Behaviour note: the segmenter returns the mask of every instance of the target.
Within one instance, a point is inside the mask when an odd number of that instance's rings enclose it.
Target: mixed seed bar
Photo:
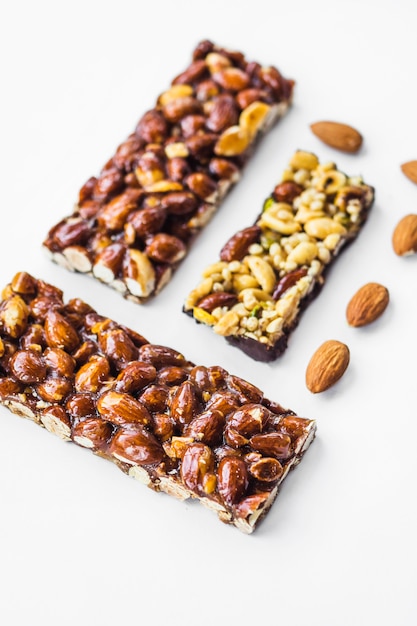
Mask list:
[[[301,312],[317,294],[324,283],[326,272],[344,246],[356,238],[366,219],[374,197],[374,190],[358,176],[349,176],[340,171],[334,162],[320,163],[316,155],[298,150],[293,156],[279,183],[265,202],[261,214],[253,225],[238,232],[222,247],[219,260],[204,269],[202,280],[185,301],[184,310],[198,322],[211,326],[215,332],[256,360],[273,361],[286,349],[289,336],[299,322]]]
[[[239,180],[244,165],[251,153],[257,140],[286,110],[291,102],[294,82],[284,78],[277,68],[247,61],[242,53],[222,48],[209,41],[202,41],[194,50],[191,63],[157,99],[155,107],[144,114],[133,133],[120,145],[97,177],[91,177],[80,190],[78,202],[73,213],[51,229],[43,245],[53,260],[68,269],[91,275],[114,288],[131,300],[142,302],[159,292],[169,281],[173,271],[184,257],[194,236],[206,225],[230,187]]]
[[[257,387],[217,366],[196,366],[174,349],[149,343],[144,337],[130,329],[98,314],[81,299],[73,299],[64,304],[62,291],[23,272],[16,275],[3,291],[0,309],[0,401],[13,412],[30,419],[65,440],[70,440],[113,462],[126,473],[157,491],[162,491],[181,499],[194,498],[217,513],[222,522],[233,524],[243,532],[250,533],[266,513],[276,497],[280,485],[290,470],[298,463],[314,437],[316,422],[301,417],[266,398]]]

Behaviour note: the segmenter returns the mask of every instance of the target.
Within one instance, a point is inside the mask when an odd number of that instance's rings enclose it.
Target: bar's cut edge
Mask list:
[[[18,401],[6,399],[0,402],[3,406],[19,416],[34,422],[62,440],[72,442],[91,451],[97,456],[110,460],[126,474],[135,479],[154,491],[163,492],[180,500],[192,499],[197,500],[207,508],[215,512],[220,520],[224,523],[234,525],[237,529],[246,534],[251,534],[267,514],[275,500],[282,484],[291,469],[295,468],[300,462],[304,454],[314,440],[317,428],[315,420],[307,420],[305,436],[299,440],[292,459],[287,463],[283,474],[267,499],[254,511],[247,518],[239,517],[233,517],[231,513],[218,502],[207,497],[200,497],[185,487],[179,480],[167,475],[160,476],[143,466],[127,463],[123,459],[97,451],[82,443],[81,438],[77,441],[71,438],[61,429],[55,428],[54,423],[41,419],[41,413],[33,412],[29,407]]]

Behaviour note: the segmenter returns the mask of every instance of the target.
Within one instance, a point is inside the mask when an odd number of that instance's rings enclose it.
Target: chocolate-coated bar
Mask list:
[[[170,279],[173,271],[185,256],[194,237],[207,223],[232,185],[238,181],[242,170],[258,139],[286,110],[291,102],[294,82],[284,78],[276,68],[247,61],[242,53],[225,49],[203,40],[194,51],[191,63],[157,99],[155,106],[143,115],[132,134],[118,148],[97,177],[91,177],[80,190],[78,202],[72,215],[63,219],[51,229],[44,243],[44,248],[53,260],[69,269],[91,275],[114,288],[131,300],[142,302],[157,294]]]
[[[140,334],[97,313],[81,299],[73,299],[64,304],[62,291],[21,271],[3,291],[0,310],[0,402],[16,413],[32,420],[63,439],[72,441],[115,463],[125,472],[157,491],[162,491],[182,499],[195,498],[218,514],[223,522],[233,524],[243,532],[251,533],[276,498],[279,487],[291,468],[297,464],[314,437],[316,422],[301,417],[264,397],[263,392],[252,384],[218,366],[196,366],[174,349],[150,343]]]
[[[341,250],[357,237],[366,219],[374,197],[374,190],[358,176],[349,176],[339,170],[333,162],[320,163],[316,155],[298,150],[293,156],[279,183],[267,199],[255,224],[236,233],[224,245],[217,260],[204,270],[202,280],[188,296],[183,309],[198,322],[211,326],[215,332],[256,360],[273,361],[286,350],[289,336],[298,324],[302,312],[323,286],[327,272]]]

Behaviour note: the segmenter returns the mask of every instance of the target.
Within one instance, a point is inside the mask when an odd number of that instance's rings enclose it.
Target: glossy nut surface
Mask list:
[[[113,288],[130,300],[141,303],[157,295],[169,281],[176,267],[188,253],[189,246],[198,232],[206,226],[229,190],[237,181],[258,140],[286,110],[290,104],[294,82],[284,78],[277,69],[247,60],[243,53],[226,49],[211,43],[197,46],[187,67],[175,77],[155,99],[154,105],[141,116],[134,130],[116,149],[97,175],[91,176],[80,188],[75,211],[51,228],[44,241],[44,246],[53,260],[71,270],[90,275]],[[25,289],[22,278],[19,294]],[[47,314],[44,308],[39,312],[43,317]]]

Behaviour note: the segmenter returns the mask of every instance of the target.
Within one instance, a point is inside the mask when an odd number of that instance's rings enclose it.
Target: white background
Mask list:
[[[318,436],[299,467],[288,478],[272,510],[253,536],[245,536],[196,503],[184,503],[149,490],[84,449],[64,442],[2,408],[0,417],[0,623],[9,626],[171,624],[287,624],[293,626],[411,626],[417,623],[416,484],[417,472],[416,435],[417,257],[399,258],[392,251],[391,234],[401,216],[417,211],[417,187],[401,174],[400,163],[417,158],[416,5],[413,0],[326,0],[211,2],[172,1],[56,2],[26,0],[2,5],[1,24],[0,209],[1,213],[0,282],[4,286],[16,271],[26,270],[65,289],[66,298],[81,296],[101,312],[135,328],[153,342],[174,346],[197,364],[218,364],[261,387],[266,395],[318,422]],[[293,108],[261,144],[238,186],[232,191],[167,288],[146,307],[129,303],[104,285],[54,266],[43,254],[40,247],[48,229],[71,210],[81,184],[99,170],[172,78],[187,66],[194,46],[203,38],[245,52],[248,59],[275,65],[297,82]],[[306,312],[284,356],[273,364],[257,363],[181,313],[182,302],[230,234],[251,223],[296,148],[311,150],[350,174],[360,174],[376,188],[376,204],[359,240],[339,258],[321,295]],[[327,338],[348,343],[352,361],[343,379],[328,392],[313,396],[304,385],[305,368],[313,352]],[[392,301],[382,318],[365,329],[348,328],[345,318],[346,304],[357,289],[368,280],[387,285]],[[309,124],[324,118],[349,123],[362,132],[365,144],[358,155],[341,154],[323,145],[310,133]]]

